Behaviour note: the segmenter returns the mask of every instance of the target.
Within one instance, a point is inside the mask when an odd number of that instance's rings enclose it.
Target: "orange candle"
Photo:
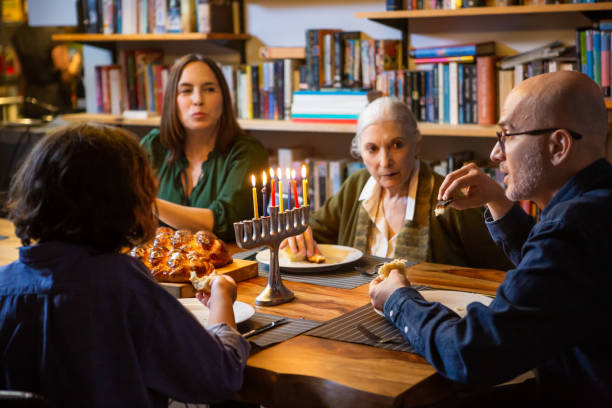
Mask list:
[[[303,196],[303,204],[304,206],[308,205],[308,183],[306,171],[306,166],[302,164],[301,169],[302,182]]]
[[[252,187],[253,200],[254,218],[259,218],[258,207],[257,196],[256,183],[255,176],[256,175],[252,174],[252,183],[253,189]]]
[[[270,171],[271,187],[271,206],[276,206],[275,187],[274,171],[273,168],[270,168],[269,173]]]
[[[283,200],[282,177],[282,172],[280,166],[278,169],[277,167],[277,172],[279,188],[279,212],[283,212],[284,209],[283,204]]]
[[[299,204],[297,192],[296,175],[296,173],[294,169],[291,171],[292,185],[293,192],[294,198],[295,208],[299,208]]]

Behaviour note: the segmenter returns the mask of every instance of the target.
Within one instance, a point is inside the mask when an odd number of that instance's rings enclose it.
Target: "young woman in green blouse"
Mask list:
[[[141,140],[156,173],[159,184],[159,193],[156,201],[160,220],[174,228],[201,229],[210,230],[223,239],[234,240],[233,223],[251,217],[252,209],[249,184],[250,174],[259,174],[268,167],[268,153],[258,140],[245,134],[240,128],[236,120],[228,87],[221,70],[212,59],[196,54],[189,54],[177,60],[170,71],[163,105],[160,129],[152,131]]]

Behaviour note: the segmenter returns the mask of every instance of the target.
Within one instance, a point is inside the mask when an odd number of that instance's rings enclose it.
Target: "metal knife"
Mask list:
[[[259,334],[266,331],[278,326],[289,322],[286,318],[282,318],[282,319],[275,321],[269,323],[263,326],[256,329],[253,329],[241,335],[245,338],[251,337]]]

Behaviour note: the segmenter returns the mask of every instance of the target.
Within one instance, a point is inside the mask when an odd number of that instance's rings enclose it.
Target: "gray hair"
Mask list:
[[[386,121],[393,121],[399,123],[402,128],[402,134],[411,144],[420,141],[422,137],[417,126],[417,121],[414,115],[408,106],[404,103],[392,97],[380,97],[371,102],[361,113],[358,120],[356,134],[351,143],[350,152],[353,157],[360,158],[361,134],[370,125]]]

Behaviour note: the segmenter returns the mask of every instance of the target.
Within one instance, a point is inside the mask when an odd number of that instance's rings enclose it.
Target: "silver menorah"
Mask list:
[[[268,207],[270,215],[234,223],[236,242],[240,248],[249,249],[259,246],[266,245],[270,248],[270,256],[268,282],[267,286],[255,299],[256,305],[271,306],[288,302],[294,299],[294,293],[285,287],[280,276],[279,259],[279,246],[284,239],[304,232],[309,224],[309,205],[301,207],[279,213],[279,207],[275,206]]]

